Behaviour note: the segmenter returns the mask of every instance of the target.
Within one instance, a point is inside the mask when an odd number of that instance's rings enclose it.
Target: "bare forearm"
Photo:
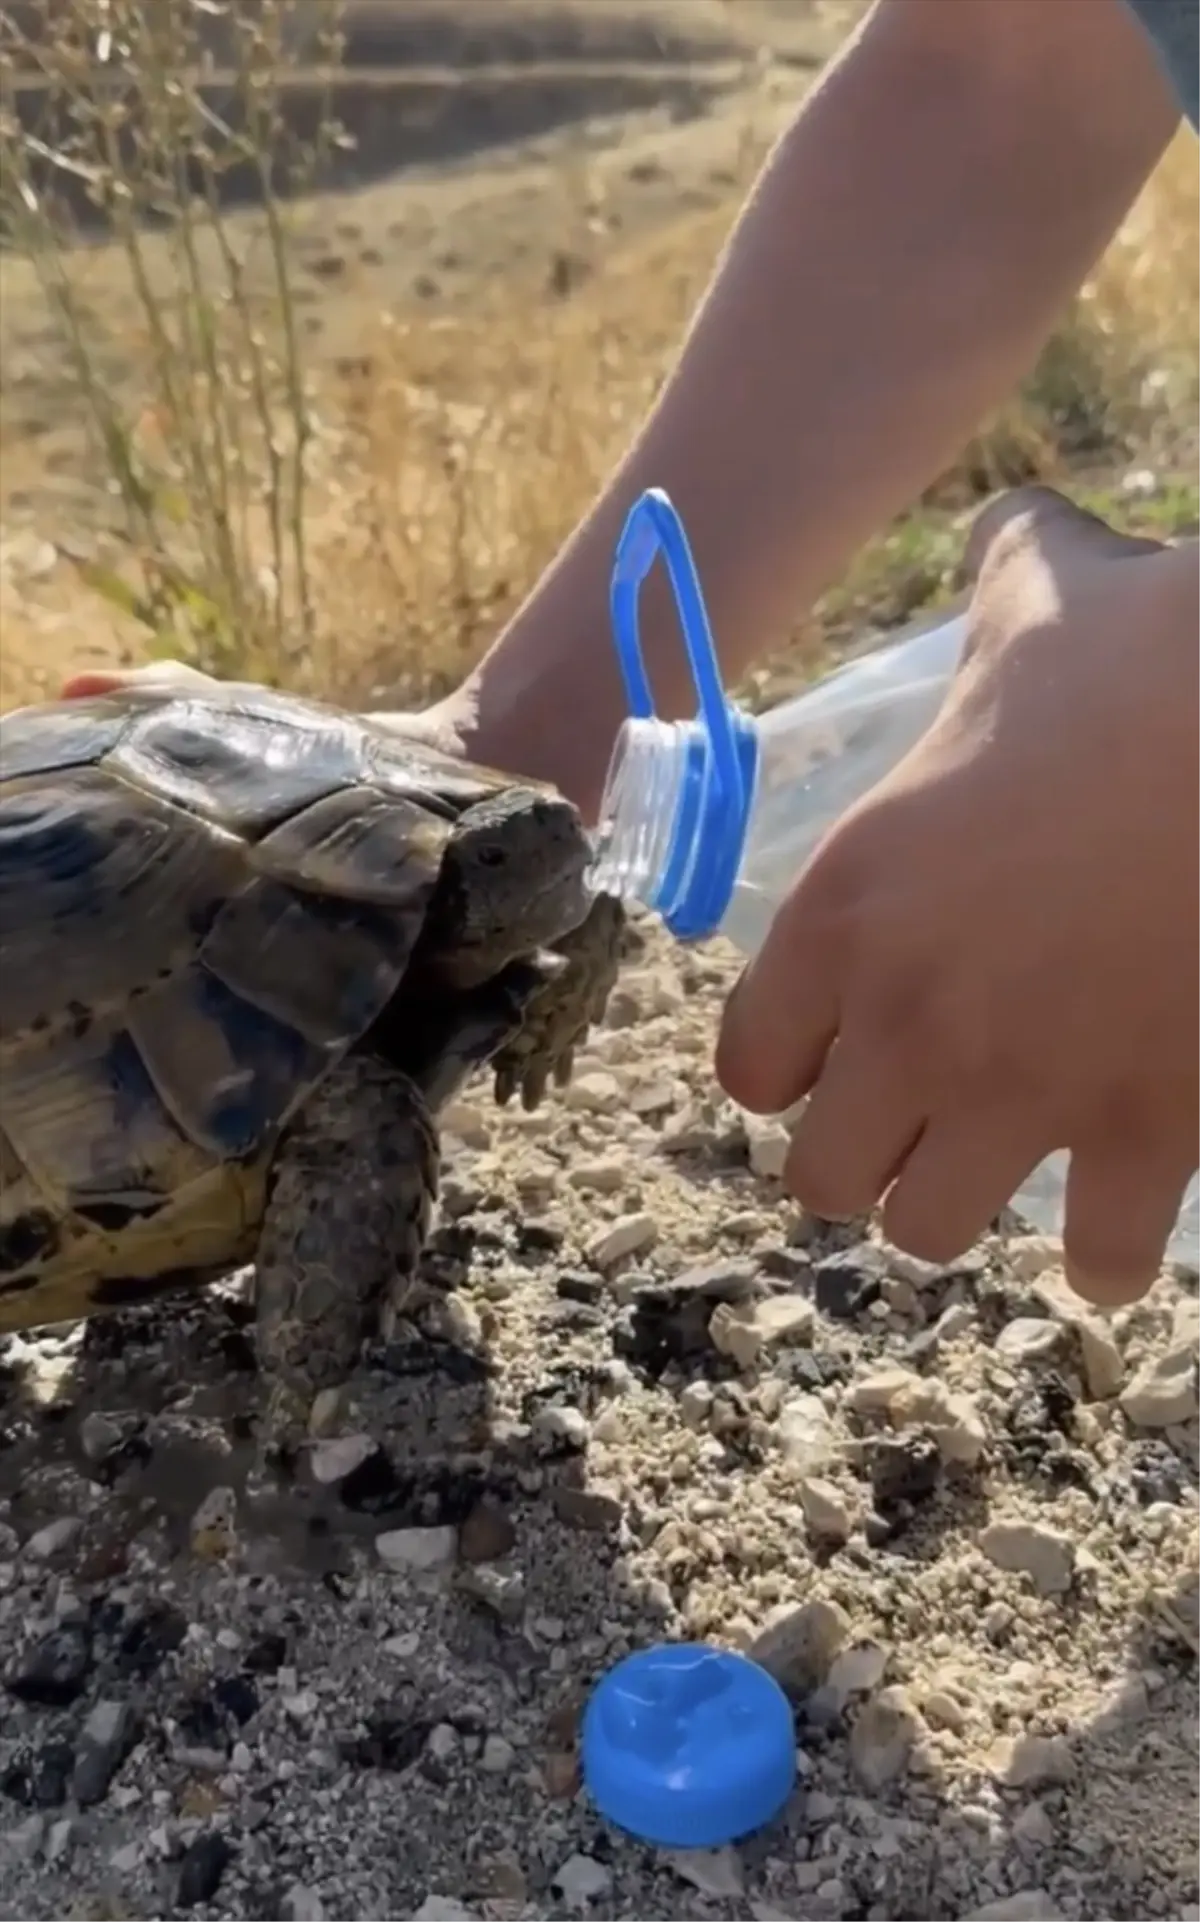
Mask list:
[[[781,141],[736,229],[670,382],[604,494],[475,678],[477,749],[558,781],[592,807],[622,707],[607,629],[607,582],[615,540],[631,502],[646,485],[663,485],[679,505],[697,554],[727,677],[734,678],[819,594],[873,529],[903,507],[946,462],[1032,361],[1061,309],[1099,255],[1170,136],[1177,116],[1138,29],[1118,0],[884,0]],[[686,708],[689,685],[665,594],[655,585],[643,596],[646,657],[662,711]]]

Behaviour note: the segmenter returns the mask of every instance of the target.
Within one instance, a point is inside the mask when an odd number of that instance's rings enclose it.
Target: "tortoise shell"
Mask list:
[[[318,1079],[366,1033],[396,991],[421,933],[449,835],[463,811],[510,782],[347,714],[255,687],[228,685],[199,693],[150,687],[8,714],[0,734],[0,1330],[80,1311],[68,1285],[72,1274],[151,1276],[172,1268],[221,1271],[251,1254],[270,1145]],[[48,1274],[64,1276],[63,1303],[40,1298]],[[38,1313],[16,1298],[38,1289]]]

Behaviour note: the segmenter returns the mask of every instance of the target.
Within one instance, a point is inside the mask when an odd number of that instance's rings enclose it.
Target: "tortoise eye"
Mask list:
[[[506,857],[503,850],[495,845],[482,847],[479,852],[478,859],[481,866],[494,868],[503,865]]]

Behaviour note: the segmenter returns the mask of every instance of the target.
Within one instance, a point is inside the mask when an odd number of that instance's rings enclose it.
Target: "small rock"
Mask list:
[[[585,1258],[603,1273],[630,1256],[649,1248],[657,1240],[658,1225],[655,1217],[646,1211],[620,1217],[593,1237],[584,1250]]]
[[[479,1764],[486,1772],[496,1774],[507,1772],[515,1760],[515,1751],[511,1743],[497,1733],[486,1736]]]
[[[459,1587],[504,1623],[515,1626],[523,1620],[526,1607],[526,1586],[524,1577],[520,1569],[502,1569],[493,1564],[465,1565],[459,1575]]]
[[[790,1461],[806,1468],[814,1467],[831,1459],[838,1451],[837,1437],[829,1416],[819,1396],[811,1393],[800,1393],[788,1397],[781,1406],[774,1428],[774,1433],[785,1457]]]
[[[752,1173],[763,1179],[781,1179],[792,1140],[788,1129],[777,1120],[747,1114],[742,1117],[746,1135],[749,1165]]]
[[[740,1859],[730,1846],[717,1849],[696,1849],[663,1851],[659,1858],[662,1864],[682,1880],[712,1899],[738,1901],[745,1893],[744,1876]]]
[[[796,1608],[786,1605],[771,1617],[746,1651],[750,1658],[768,1671],[789,1695],[800,1696],[822,1685],[850,1632],[849,1618],[837,1604],[819,1596]]]
[[[619,1193],[624,1189],[630,1178],[629,1166],[622,1157],[615,1155],[577,1163],[568,1170],[567,1179],[572,1187],[599,1193]]]
[[[51,1824],[46,1836],[44,1847],[44,1859],[48,1865],[53,1865],[63,1859],[68,1852],[74,1837],[74,1825],[70,1817],[63,1817]]]
[[[588,1421],[581,1411],[575,1407],[550,1404],[538,1409],[531,1422],[531,1433],[535,1442],[556,1452],[564,1445],[575,1453],[583,1453],[587,1448],[591,1433]]]
[[[887,1415],[902,1398],[918,1394],[924,1385],[921,1377],[911,1370],[895,1365],[885,1365],[868,1373],[849,1385],[845,1395],[845,1405],[852,1412],[862,1415]]]
[[[317,1442],[311,1450],[311,1465],[314,1479],[324,1486],[343,1480],[363,1464],[376,1450],[376,1444],[369,1436],[352,1434]]]
[[[874,1642],[862,1642],[840,1652],[829,1667],[824,1686],[840,1708],[855,1694],[868,1694],[879,1686],[886,1671],[889,1659],[889,1650]]]
[[[815,1477],[805,1477],[798,1483],[797,1492],[808,1529],[814,1538],[842,1546],[852,1534],[855,1519],[853,1511],[836,1486],[829,1482]]]
[[[1006,1266],[1017,1283],[1032,1283],[1048,1270],[1063,1269],[1063,1245],[1061,1239],[1042,1235],[1012,1236],[1006,1246]]]
[[[132,1745],[136,1734],[136,1721],[131,1704],[103,1699],[94,1706],[83,1725],[78,1741],[72,1783],[74,1798],[82,1808],[97,1803],[105,1796],[111,1781]]]
[[[1008,1361],[1020,1364],[1049,1359],[1061,1346],[1064,1332],[1061,1326],[1052,1320],[1033,1317],[1016,1317],[1001,1329],[994,1344],[995,1352]]]
[[[94,1463],[99,1463],[118,1451],[123,1445],[125,1434],[120,1425],[99,1411],[90,1411],[80,1423],[79,1438],[81,1449],[87,1460]]]
[[[181,1647],[187,1637],[188,1621],[180,1610],[156,1601],[140,1612],[130,1621],[122,1634],[117,1653],[117,1666],[121,1674],[145,1678],[154,1673],[168,1656]],[[252,1666],[248,1656],[247,1666]]]
[[[1121,1351],[1109,1329],[1098,1318],[1082,1315],[1075,1322],[1088,1394],[1096,1400],[1107,1400],[1118,1393],[1125,1379],[1125,1364]]]
[[[814,1315],[812,1305],[800,1296],[780,1295],[740,1304],[721,1303],[715,1309],[709,1324],[710,1339],[718,1352],[729,1355],[741,1369],[750,1369],[763,1353],[775,1347],[810,1340]]]
[[[375,1546],[380,1559],[390,1568],[397,1571],[427,1572],[446,1567],[454,1561],[456,1550],[456,1531],[450,1526],[387,1530],[375,1537]]]
[[[903,1689],[896,1686],[881,1691],[867,1702],[856,1718],[850,1735],[849,1750],[851,1761],[861,1781],[871,1792],[878,1792],[904,1772],[920,1730],[920,1723]]]
[[[1046,1809],[1041,1803],[1034,1801],[1020,1810],[1014,1818],[1012,1824],[1012,1834],[1021,1850],[1028,1851],[1053,1847],[1056,1837],[1054,1825]]]
[[[216,1486],[209,1491],[193,1515],[190,1528],[192,1551],[202,1560],[222,1560],[228,1556],[234,1544],[237,1518],[237,1498],[234,1489],[226,1486]]]
[[[578,1111],[599,1114],[612,1114],[622,1106],[622,1085],[615,1076],[603,1070],[593,1070],[575,1076],[565,1092],[566,1105]]]
[[[1062,1737],[1025,1734],[1014,1739],[998,1743],[989,1755],[989,1765],[1003,1785],[1010,1788],[1039,1787],[1052,1784],[1065,1785],[1075,1779],[1076,1767],[1069,1743]]]
[[[851,1320],[863,1313],[880,1295],[888,1264],[881,1250],[874,1243],[862,1242],[854,1247],[828,1256],[816,1263],[813,1270],[815,1304],[821,1313],[837,1320]]]
[[[553,1886],[569,1904],[587,1904],[606,1895],[612,1884],[612,1873],[606,1866],[592,1858],[577,1852],[569,1857],[553,1876]]]
[[[552,1501],[556,1514],[566,1525],[596,1533],[609,1533],[618,1528],[624,1515],[624,1505],[619,1495],[596,1488],[581,1489],[557,1483],[552,1490]]]
[[[473,1922],[474,1912],[462,1906],[457,1900],[435,1894],[426,1895],[419,1909],[414,1912],[413,1922]]]
[[[185,1851],[180,1864],[175,1904],[181,1908],[190,1908],[210,1902],[218,1889],[225,1870],[232,1858],[232,1850],[224,1835],[210,1829],[199,1834]]]
[[[1062,1912],[1047,1892],[1041,1889],[1032,1889],[1018,1892],[974,1910],[962,1918],[962,1922],[1062,1922]]]
[[[71,1543],[82,1527],[81,1519],[74,1516],[62,1516],[45,1525],[30,1536],[25,1545],[25,1553],[35,1560],[48,1560]]]
[[[1163,1428],[1179,1425],[1194,1418],[1198,1411],[1196,1343],[1194,1330],[1189,1317],[1180,1315],[1176,1321],[1170,1345],[1165,1354],[1143,1363],[1120,1396],[1119,1405],[1129,1421],[1140,1427]]]
[[[941,1454],[936,1441],[929,1435],[915,1434],[898,1438],[884,1437],[872,1443],[868,1456],[873,1500],[879,1512],[885,1517],[904,1503],[915,1504],[931,1497],[938,1490],[942,1469]]]
[[[678,1404],[680,1416],[686,1426],[694,1432],[699,1432],[708,1425],[714,1403],[714,1392],[711,1384],[702,1379],[690,1383],[681,1391]]]
[[[80,1624],[70,1623],[53,1630],[38,1642],[6,1680],[5,1687],[16,1699],[36,1706],[58,1708],[67,1706],[82,1692],[92,1664],[92,1641],[88,1631]]]
[[[282,1908],[283,1922],[325,1922],[325,1911],[318,1893],[297,1881],[284,1894]]]
[[[462,1561],[469,1563],[487,1563],[501,1558],[509,1553],[516,1544],[517,1531],[510,1515],[494,1501],[482,1500],[469,1512],[459,1532],[458,1551]]]
[[[967,1717],[962,1703],[949,1690],[935,1687],[923,1696],[921,1706],[924,1718],[931,1727],[945,1729],[955,1733],[961,1733],[966,1724]]]
[[[1070,1588],[1075,1566],[1075,1548],[1071,1539],[1060,1531],[1032,1522],[1000,1520],[989,1524],[979,1534],[979,1547],[993,1565],[1008,1572],[1023,1572],[1029,1574],[1042,1595],[1060,1594]]]

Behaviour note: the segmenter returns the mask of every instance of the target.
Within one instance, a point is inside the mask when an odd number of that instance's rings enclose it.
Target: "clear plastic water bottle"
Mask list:
[[[612,624],[630,709],[615,746],[601,807],[592,880],[594,887],[656,910],[672,933],[686,941],[720,933],[748,956],[760,946],[782,898],[828,829],[915,745],[937,715],[965,642],[963,611],[915,624],[765,714],[754,716],[727,701],[701,591],[684,529],[667,496],[655,488],[635,503],[618,546],[611,591]],[[660,555],[671,579],[698,698],[698,714],[688,722],[657,718],[640,651],[638,616],[639,587]],[[1060,1233],[1067,1157],[1059,1152],[1035,1170],[1011,1204],[1040,1232]],[[1200,1259],[1200,1193],[1193,1179],[1167,1253],[1191,1264]]]

